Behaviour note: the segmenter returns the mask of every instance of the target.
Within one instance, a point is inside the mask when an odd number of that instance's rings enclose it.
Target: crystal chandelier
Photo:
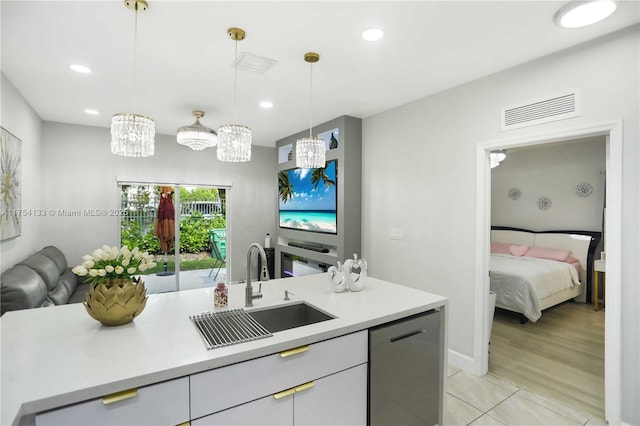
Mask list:
[[[200,111],[193,111],[192,114],[196,117],[196,121],[192,125],[180,127],[177,132],[177,143],[190,147],[193,150],[202,150],[206,148],[213,147],[217,144],[217,133],[213,130],[201,124],[199,119],[204,116],[204,112]]]
[[[304,60],[310,64],[311,71],[310,78],[309,114],[309,137],[298,139],[296,143],[296,166],[300,168],[321,168],[325,167],[325,157],[326,153],[324,140],[313,136],[312,131],[312,91],[313,69],[313,63],[319,61],[319,54],[313,52],[309,52],[304,55]]]
[[[217,156],[218,160],[225,162],[243,162],[250,161],[251,157],[251,153],[252,133],[250,128],[246,126],[237,124],[221,125],[218,130],[218,139]],[[227,32],[229,37],[235,41],[234,81],[234,106],[233,121],[236,122],[237,90],[237,47],[238,41],[244,40],[246,36],[245,31],[239,28],[230,28]]]
[[[134,35],[134,55],[133,78],[133,113],[122,113],[114,114],[112,118],[111,129],[111,153],[119,155],[133,157],[143,157],[152,156],[154,152],[155,125],[153,119],[135,113],[136,100],[135,102],[137,69],[137,21],[138,11],[145,11],[148,7],[147,1],[143,0],[125,0],[125,5],[130,9],[134,10],[135,14]]]

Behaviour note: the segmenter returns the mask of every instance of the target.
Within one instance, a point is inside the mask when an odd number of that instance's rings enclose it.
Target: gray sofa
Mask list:
[[[60,305],[64,304],[81,302],[85,300],[85,294],[89,289],[89,285],[71,271],[64,255],[57,247],[49,246],[30,256],[2,273],[0,289],[0,316],[8,311]]]

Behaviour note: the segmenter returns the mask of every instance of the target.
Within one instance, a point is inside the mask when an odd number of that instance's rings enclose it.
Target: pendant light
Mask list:
[[[221,125],[218,130],[218,139],[217,156],[218,160],[225,162],[243,162],[250,161],[251,155],[252,132],[250,128],[246,126],[238,124]],[[239,28],[229,28],[227,31],[229,37],[235,41],[234,81],[234,104],[233,121],[236,122],[237,90],[237,45],[238,41],[244,40],[246,36],[245,31]]]
[[[178,143],[189,147],[194,150],[202,150],[206,148],[213,147],[217,144],[217,133],[213,130],[201,124],[199,120],[204,116],[204,111],[193,111],[192,114],[196,117],[196,121],[191,125],[179,128],[177,132],[177,141]]]
[[[321,139],[313,136],[312,125],[312,91],[313,69],[313,63],[318,62],[320,57],[318,53],[308,52],[304,56],[304,60],[310,64],[310,85],[309,108],[309,137],[298,139],[296,143],[296,166],[300,168],[321,168],[325,167],[326,157],[325,142]]]
[[[138,12],[146,11],[148,7],[147,1],[143,0],[124,0],[125,6],[135,11],[134,36],[133,93],[133,113],[122,113],[114,114],[112,118],[111,129],[111,153],[119,155],[133,157],[143,157],[152,156],[154,152],[155,125],[154,120],[146,116],[135,113],[136,105],[137,53],[137,22]]]

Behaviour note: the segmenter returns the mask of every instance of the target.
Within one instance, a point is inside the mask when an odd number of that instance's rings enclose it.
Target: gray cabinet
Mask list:
[[[191,426],[240,426],[253,425],[278,426],[293,425],[293,398],[283,398],[277,399],[270,395],[265,397],[249,402],[191,421]]]
[[[120,424],[153,425],[174,425],[190,421],[194,425],[234,425],[238,424],[291,425],[321,424],[326,425],[362,425],[366,424],[368,332],[362,331],[295,348],[270,355],[164,382],[122,392],[37,414],[35,418],[35,425],[116,425]]]
[[[126,425],[176,425],[189,420],[189,377],[180,378],[135,389],[131,389],[80,403],[37,414],[35,420],[35,426],[56,425]]]
[[[294,396],[294,416],[293,425],[299,425],[365,425],[367,421],[367,365],[363,364],[314,381],[314,386],[303,392],[297,392]]]
[[[365,425],[367,421],[366,409],[367,405],[366,385],[367,379],[367,368],[366,363],[301,385],[191,421],[192,426],[272,425],[274,426],[299,425],[345,426],[349,425],[360,426]]]
[[[326,232],[329,227],[317,226],[312,219],[301,217],[290,220],[282,214],[282,209],[276,216],[275,255],[275,267],[276,277],[285,277],[291,274],[300,275],[316,271],[321,273],[323,268],[352,257],[353,253],[361,254],[361,188],[362,164],[361,160],[362,132],[361,119],[348,116],[342,116],[313,127],[313,134],[325,140],[327,164],[335,161],[336,175],[335,187],[336,204],[335,233]],[[277,173],[289,173],[296,168],[295,161],[295,148],[297,139],[308,136],[309,129],[275,142],[279,159]],[[296,197],[306,197],[328,188],[322,184],[308,191],[298,191],[293,185],[293,191],[297,193]],[[287,255],[300,265],[293,263],[293,268],[300,266],[300,271],[283,270],[283,255]],[[322,247],[326,252],[308,249],[304,245],[309,246]],[[279,205],[285,209],[290,207],[280,201],[282,195],[279,190]],[[332,136],[338,146],[330,150]]]
[[[366,421],[367,358],[368,336],[366,330],[304,346],[295,348],[271,355],[192,375],[190,381],[191,415],[194,425],[262,424],[326,424],[345,424],[364,425]],[[329,413],[334,407],[342,411]]]

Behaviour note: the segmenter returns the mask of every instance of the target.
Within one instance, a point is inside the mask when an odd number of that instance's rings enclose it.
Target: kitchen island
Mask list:
[[[224,370],[249,360],[264,359],[283,351],[324,342],[341,342],[335,338],[350,336],[359,339],[370,328],[436,309],[442,313],[443,321],[442,329],[446,346],[446,298],[369,277],[364,290],[359,292],[332,293],[326,273],[302,277],[271,280],[262,284],[262,298],[255,299],[249,311],[280,305],[305,302],[331,315],[334,319],[274,333],[271,337],[207,350],[201,335],[188,317],[213,310],[213,288],[190,290],[149,296],[145,310],[131,323],[116,327],[106,327],[89,317],[83,306],[78,304],[9,312],[0,319],[1,341],[1,424],[36,424],[36,414],[54,409],[160,383],[175,383],[182,378],[189,378],[193,383],[195,375]],[[229,286],[229,309],[244,308],[244,283]],[[447,352],[442,350],[439,379],[443,384]],[[223,385],[228,389],[235,389],[233,378],[238,376],[231,375]],[[192,402],[191,410],[180,421],[194,420]],[[329,351],[342,350],[336,343]],[[285,289],[289,292],[289,301],[284,301]]]

